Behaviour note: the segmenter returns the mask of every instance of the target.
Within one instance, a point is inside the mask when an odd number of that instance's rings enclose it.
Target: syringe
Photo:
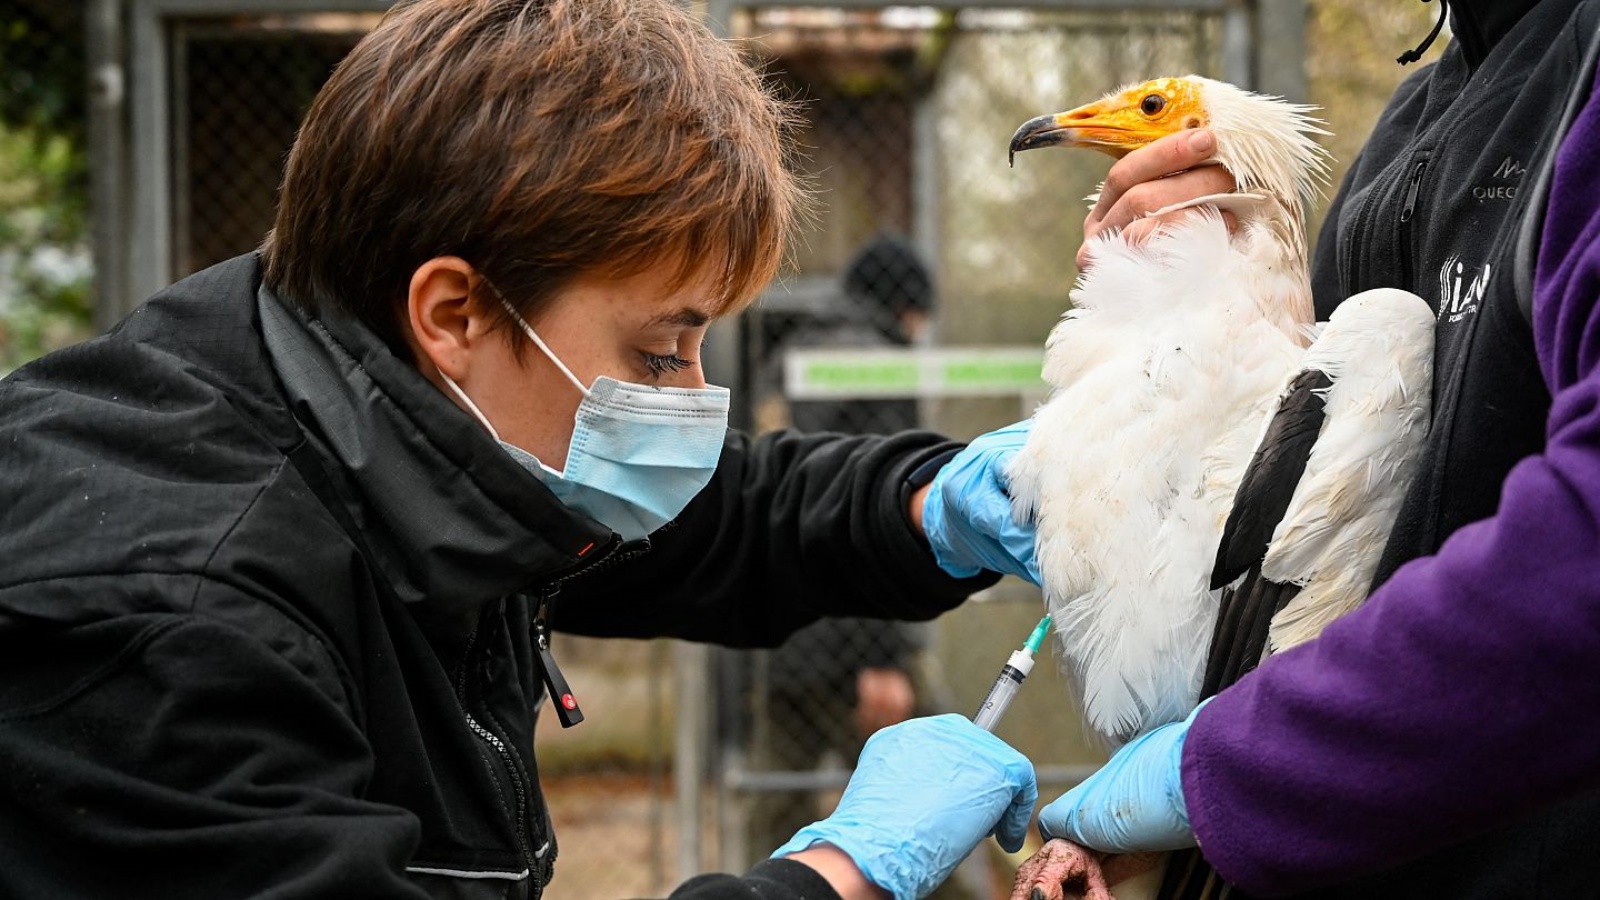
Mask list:
[[[1031,670],[1036,652],[1042,644],[1051,622],[1050,616],[1045,616],[1030,634],[1021,650],[1013,652],[985,698],[973,720],[976,725],[991,733],[1014,698],[1021,684]]]

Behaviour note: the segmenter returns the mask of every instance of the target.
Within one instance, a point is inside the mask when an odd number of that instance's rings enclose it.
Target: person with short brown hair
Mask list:
[[[667,263],[676,278],[709,275],[708,314],[727,314],[747,304],[776,273],[788,240],[807,209],[807,194],[789,163],[787,108],[763,89],[756,71],[673,4],[624,0],[552,0],[542,3],[435,0],[398,5],[343,63],[315,98],[288,159],[274,228],[263,246],[264,280],[281,298],[310,313],[329,305],[351,315],[398,351],[405,348],[402,307],[412,273],[430,258],[458,256],[494,282],[526,320],[562,287],[583,276],[627,277]],[[510,340],[522,337],[497,304],[489,303]]]
[[[728,391],[705,384],[699,348],[710,323],[747,305],[774,274],[808,199],[787,160],[786,112],[739,56],[671,0],[418,0],[397,5],[342,63],[313,105],[288,159],[275,226],[260,251],[211,267],[160,292],[105,336],[36,361],[0,382],[0,735],[0,896],[540,896],[557,854],[531,745],[539,705],[571,725],[584,716],[551,651],[553,631],[771,646],[822,615],[931,619],[1005,572],[1031,573],[1031,539],[1001,515],[1004,445],[968,449],[926,432],[877,437],[777,434],[755,439],[727,430]],[[1037,790],[1026,758],[962,718],[908,721],[877,736],[838,810],[744,877],[708,876],[681,887],[678,898],[913,897],[941,879],[989,832],[1019,846]]]

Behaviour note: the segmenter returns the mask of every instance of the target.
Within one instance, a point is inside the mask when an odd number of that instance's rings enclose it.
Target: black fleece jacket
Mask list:
[[[767,646],[824,613],[932,618],[993,578],[956,581],[941,573],[904,518],[905,482],[912,470],[954,446],[927,433],[872,438],[729,435],[715,481],[651,547],[620,548],[608,529],[562,506],[449,401],[361,326],[331,316],[307,322],[260,289],[257,260],[243,256],[182,281],[141,307],[108,336],[50,355],[0,381],[0,840],[0,896],[139,896],[538,897],[558,854],[538,784],[532,745],[535,711],[544,694],[538,640],[547,625],[594,634],[663,636]],[[708,879],[682,889],[685,898],[828,896],[811,870],[783,860],[742,879]]]

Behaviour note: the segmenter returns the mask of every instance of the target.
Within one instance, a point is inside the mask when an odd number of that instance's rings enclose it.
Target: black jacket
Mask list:
[[[108,336],[48,356],[0,382],[0,883],[0,896],[538,896],[557,856],[531,752],[535,710],[544,693],[537,643],[542,608],[553,626],[591,634],[666,636],[768,646],[825,612],[931,618],[992,578],[958,582],[943,575],[904,519],[905,481],[914,467],[952,448],[931,434],[861,439],[728,436],[716,479],[652,545],[619,551],[610,530],[562,506],[473,422],[365,329],[333,317],[307,323],[260,289],[256,259],[242,256],[180,282],[137,310]],[[787,862],[765,866],[757,878],[701,881],[690,896],[784,897],[817,887],[814,873]]]
[[[1423,296],[1437,312],[1433,425],[1422,466],[1406,498],[1377,575],[1380,583],[1409,559],[1434,553],[1457,528],[1495,513],[1504,478],[1518,460],[1543,449],[1550,398],[1536,362],[1531,327],[1518,294],[1518,272],[1531,273],[1531,248],[1520,238],[1543,219],[1531,184],[1561,138],[1560,121],[1584,55],[1600,27],[1600,0],[1455,0],[1450,4],[1455,39],[1437,64],[1413,75],[1400,87],[1350,171],[1326,220],[1314,260],[1313,285],[1321,318],[1350,294],[1380,286],[1402,287]],[[1321,897],[1577,898],[1595,896],[1600,877],[1600,797],[1587,795],[1510,827],[1371,878],[1317,894]]]

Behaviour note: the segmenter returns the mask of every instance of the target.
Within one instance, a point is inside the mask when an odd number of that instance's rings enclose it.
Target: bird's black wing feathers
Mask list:
[[[1273,582],[1261,576],[1259,568],[1254,567],[1238,588],[1224,590],[1199,698],[1204,699],[1232,684],[1258,664],[1265,655],[1271,619],[1301,591],[1298,585]]]
[[[1242,479],[1219,546],[1211,580],[1211,590],[1227,586],[1262,560],[1275,528],[1283,518],[1323,426],[1325,401],[1323,393],[1333,382],[1320,370],[1306,370],[1297,375],[1285,394]]]
[[[1325,418],[1323,392],[1332,382],[1321,370],[1305,370],[1291,382],[1243,478],[1228,519],[1213,570],[1212,590],[1225,587],[1244,575],[1239,584],[1223,591],[1199,698],[1208,698],[1230,685],[1257,666],[1265,654],[1271,620],[1300,590],[1299,585],[1271,582],[1260,573],[1266,549],[1302,477]],[[1243,896],[1222,880],[1196,849],[1172,853],[1157,896],[1161,900],[1244,900]]]

